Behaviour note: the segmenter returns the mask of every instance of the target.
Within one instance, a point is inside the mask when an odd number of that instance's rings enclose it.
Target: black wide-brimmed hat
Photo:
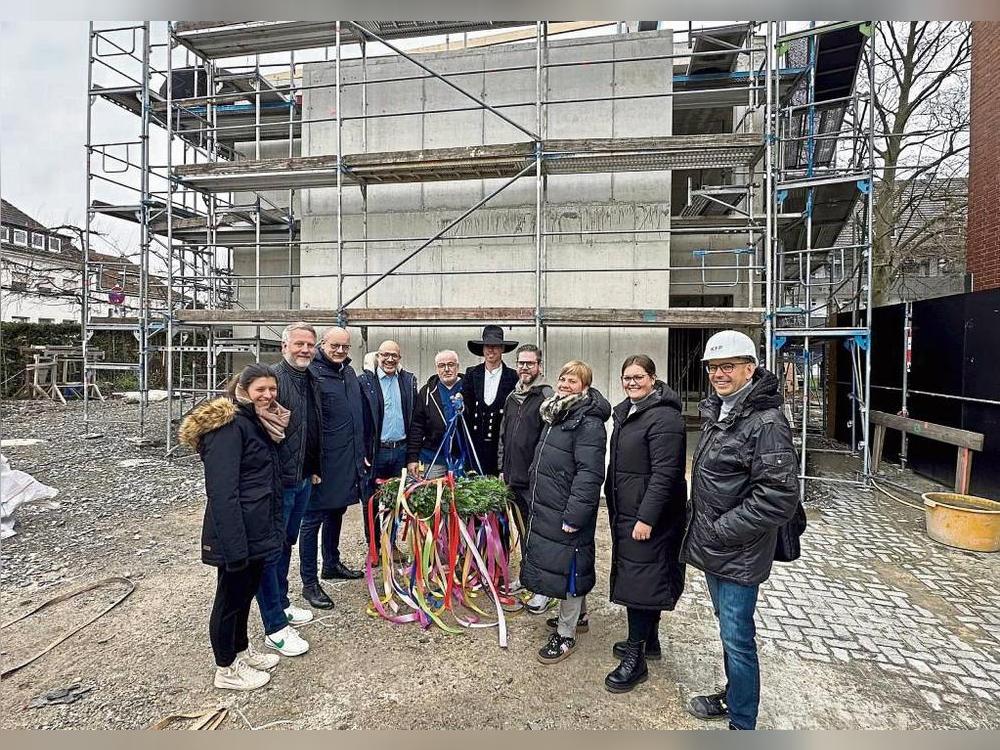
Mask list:
[[[515,341],[505,340],[503,330],[500,326],[494,325],[486,325],[483,330],[481,339],[477,340],[470,340],[467,342],[470,352],[477,356],[483,356],[483,347],[487,345],[497,345],[503,347],[503,352],[507,353],[513,350],[518,346],[519,342]]]

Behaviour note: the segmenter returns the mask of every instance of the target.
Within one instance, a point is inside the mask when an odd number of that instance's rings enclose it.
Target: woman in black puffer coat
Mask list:
[[[281,477],[277,449],[288,423],[289,412],[276,402],[277,380],[268,366],[259,363],[249,365],[231,384],[228,395],[196,407],[184,419],[179,430],[179,441],[198,451],[204,464],[207,501],[201,537],[202,562],[217,568],[217,587],[208,630],[216,662],[215,687],[248,691],[265,685],[270,678],[266,671],[279,663],[276,655],[255,653],[247,638],[248,614],[267,561],[280,549],[284,538]]]
[[[569,656],[575,648],[577,625],[585,615],[585,596],[596,583],[594,540],[601,485],[604,478],[606,443],[605,422],[611,414],[610,404],[592,385],[592,369],[584,362],[572,361],[562,367],[554,395],[543,402],[540,409],[544,425],[529,473],[531,485],[530,508],[525,557],[522,563],[521,580],[524,586],[538,595],[560,599],[559,617],[554,618],[555,631],[537,656],[543,664],[555,663]]]
[[[678,558],[686,520],[686,438],[679,397],[656,376],[655,364],[645,355],[628,356],[622,367],[622,382],[627,398],[615,407],[609,464],[605,487],[612,537],[612,562],[610,578],[610,599],[628,609],[628,639],[614,644],[614,654],[622,659],[620,665],[606,677],[605,686],[611,692],[626,692],[647,678],[646,658],[661,659],[658,629],[661,610],[673,610],[684,588],[685,567]]]

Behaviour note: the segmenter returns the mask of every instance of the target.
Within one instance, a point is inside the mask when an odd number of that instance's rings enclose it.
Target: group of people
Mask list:
[[[684,590],[686,563],[703,571],[720,628],[727,687],[691,699],[687,710],[702,719],[728,719],[731,729],[754,729],[757,717],[760,684],[753,618],[759,585],[768,578],[780,534],[799,510],[795,455],[776,376],[759,366],[754,342],[742,332],[722,331],[709,339],[703,360],[713,392],[699,405],[703,424],[692,464],[690,498],[686,481],[687,441],[680,399],[657,375],[655,363],[642,353],[626,358],[621,368],[622,399],[614,408],[593,384],[593,370],[578,359],[562,365],[553,387],[545,382],[541,349],[505,339],[500,326],[487,326],[467,347],[484,361],[462,373],[456,351],[437,352],[434,373],[418,390],[416,377],[404,369],[399,344],[385,340],[377,350],[374,366],[358,375],[350,365],[350,333],[342,328],[327,328],[319,345],[313,326],[296,322],[283,331],[281,363],[273,367],[252,363],[234,379],[226,396],[193,409],[181,425],[180,439],[198,451],[204,463],[207,501],[202,537],[202,561],[217,567],[218,582],[209,630],[216,663],[215,686],[246,691],[266,684],[280,657],[304,654],[309,646],[294,627],[312,620],[312,611],[290,604],[287,576],[293,547],[298,543],[303,600],[316,610],[334,607],[318,578],[360,578],[340,557],[339,540],[345,509],[372,496],[375,481],[409,474],[427,480],[462,471],[498,476],[509,486],[520,531],[521,565],[510,590],[522,593],[528,612],[546,616],[550,635],[536,656],[542,664],[556,664],[575,653],[578,635],[590,629],[586,598],[597,582],[595,537],[601,493],[606,497],[611,534],[610,599],[627,610],[627,634],[611,648],[619,663],[604,679],[609,692],[627,692],[648,679],[647,661],[664,658],[658,634],[661,612],[673,610]],[[246,630],[254,597],[263,619],[265,653],[252,648]],[[375,525],[364,523],[369,545],[380,544]],[[502,355],[516,350],[515,369],[504,364]],[[613,420],[609,448],[606,422]]]

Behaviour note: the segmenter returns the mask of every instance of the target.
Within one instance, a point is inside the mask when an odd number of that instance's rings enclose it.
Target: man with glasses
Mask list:
[[[755,729],[758,714],[760,681],[755,635],[754,616],[759,586],[769,577],[777,542],[778,530],[792,518],[798,506],[796,461],[791,431],[782,409],[783,401],[776,376],[758,365],[756,346],[744,333],[728,330],[713,335],[707,342],[703,358],[714,393],[699,404],[704,426],[693,458],[691,499],[680,559],[703,571],[719,624],[727,686],[714,694],[696,696],[689,702],[688,711],[700,719],[728,719],[730,729]]]
[[[518,513],[518,520],[523,524],[519,533],[522,558],[525,550],[526,529],[530,505],[530,478],[528,472],[543,425],[539,409],[543,401],[554,393],[552,387],[542,382],[542,354],[540,349],[532,344],[522,344],[515,352],[518,381],[516,387],[508,396],[505,403],[499,433],[498,463],[502,478],[511,490]],[[515,593],[521,589],[518,579],[511,583],[511,592]],[[545,602],[537,601],[536,605],[548,604],[546,596]],[[509,541],[505,540],[505,546],[509,548]]]
[[[349,507],[358,502],[368,483],[368,474],[371,463],[374,430],[356,374],[350,364],[351,337],[347,329],[332,327],[324,333],[321,345],[309,367],[319,386],[322,420],[322,482],[314,487],[306,514],[303,518],[300,534],[300,572],[303,584],[303,596],[312,606],[323,609],[332,609],[333,603],[319,584],[317,576],[317,535],[322,537],[322,579],[358,579],[364,574],[346,566],[341,560],[339,546],[343,517]]]
[[[442,445],[448,424],[463,407],[462,390],[462,377],[459,370],[458,354],[452,350],[443,350],[435,356],[435,373],[419,391],[414,407],[407,443],[406,459],[408,472],[415,477],[439,478],[446,475],[449,468],[456,469],[462,466],[461,442],[457,436],[449,440],[447,445]],[[421,474],[421,464],[425,468]]]
[[[406,464],[406,442],[417,395],[416,376],[401,367],[402,356],[399,344],[391,340],[381,342],[376,354],[376,366],[373,371],[365,370],[358,378],[366,401],[370,417],[375,427],[373,478],[382,480],[399,477]],[[374,534],[375,552],[380,550],[380,534]],[[369,508],[365,507],[365,528],[366,538],[371,533],[366,519]],[[374,490],[372,485],[365,494],[369,497]],[[374,519],[377,508],[372,511]]]

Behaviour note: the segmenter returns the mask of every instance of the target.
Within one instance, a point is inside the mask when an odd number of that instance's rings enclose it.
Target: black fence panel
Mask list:
[[[946,396],[958,396],[1000,402],[1000,290],[991,290],[912,302],[912,363],[908,381],[908,414],[912,418],[984,433],[984,451],[973,456],[971,493],[1000,499],[1000,405],[977,403]],[[901,407],[904,354],[905,307],[901,304],[875,309],[873,316],[872,345],[872,409],[896,414]],[[950,486],[954,482],[957,448],[911,435],[908,442],[908,464],[913,470]],[[839,440],[850,441],[850,432],[847,420],[838,415],[850,415],[850,355],[846,350],[838,355],[836,404],[838,416],[834,433]],[[888,431],[883,458],[894,462],[899,458],[901,439],[898,432]],[[849,315],[841,315],[837,325],[850,326]]]

